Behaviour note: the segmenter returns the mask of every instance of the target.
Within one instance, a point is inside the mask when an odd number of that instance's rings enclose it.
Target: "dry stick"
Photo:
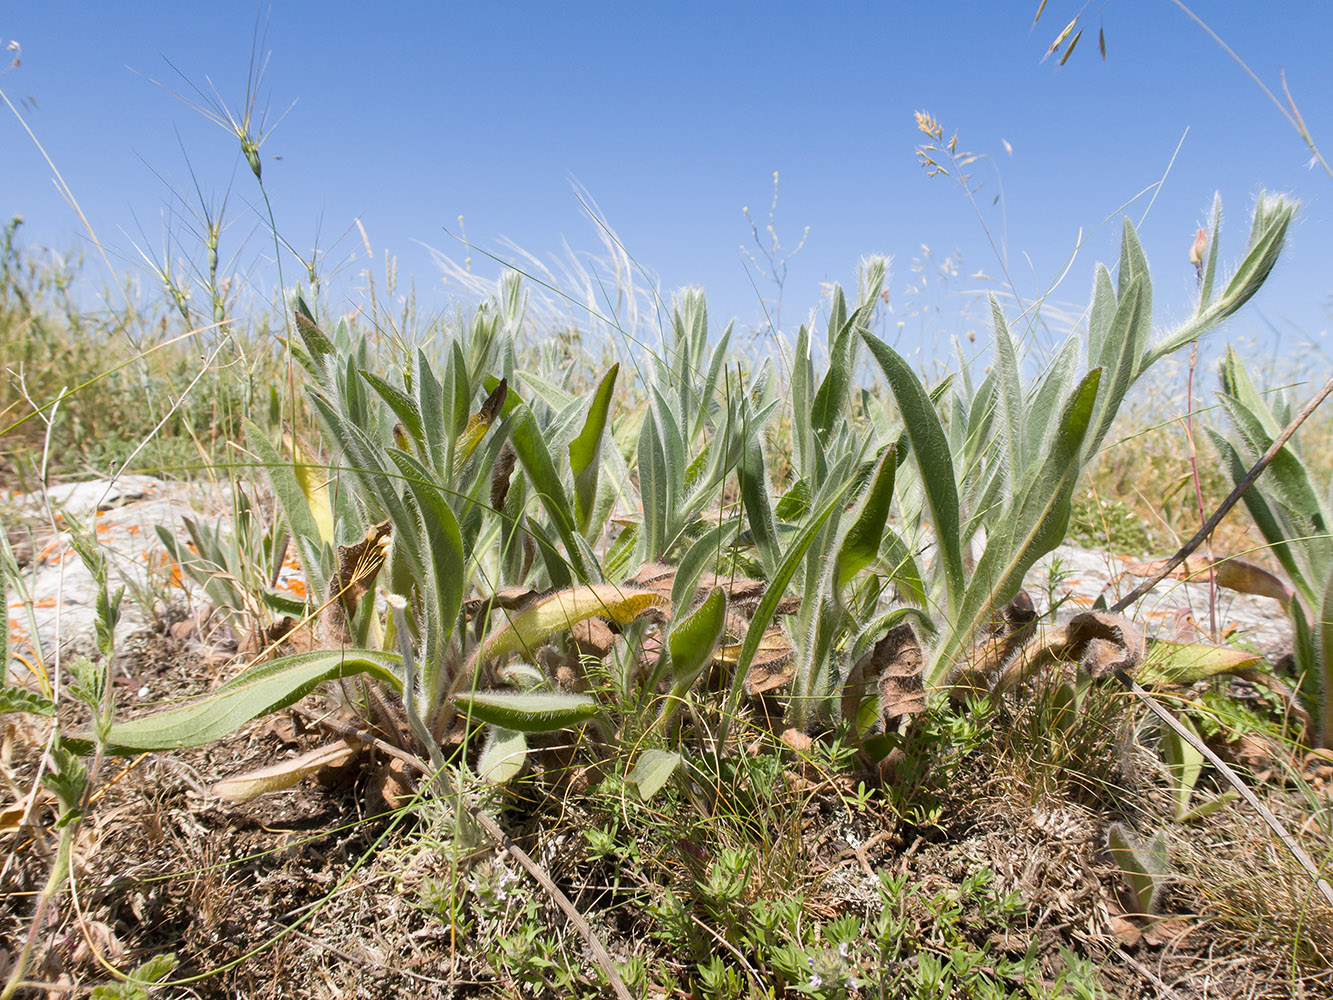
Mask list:
[[[1300,426],[1333,390],[1333,378],[1330,378],[1278,436],[1267,450],[1193,537],[1155,573],[1109,608],[1111,613],[1119,613],[1142,597],[1185,561],[1216,528],[1249,488],[1259,477]]]
[[[1320,873],[1320,869],[1275,816],[1229,766],[1134,680],[1121,671],[1116,675],[1121,683],[1185,741],[1206,757],[1238,792],[1259,814],[1310,876],[1328,904],[1333,907],[1333,886]],[[1110,609],[1114,614],[1122,611],[1148,592],[1178,566],[1208,537],[1245,492],[1259,477],[1300,426],[1333,390],[1332,377],[1292,420],[1201,528],[1160,570],[1114,604]]]
[[[1321,876],[1319,867],[1277,818],[1227,764],[1135,681],[1119,671],[1116,677],[1154,713],[1183,739],[1206,757],[1239,793],[1259,814],[1310,876],[1328,904],[1333,908],[1333,885]]]
[[[589,945],[594,957],[607,977],[613,991],[620,1000],[633,999],[615,967],[613,959],[592,927],[545,870],[514,842],[490,816],[468,803],[463,803],[464,808],[489,836],[515,859],[546,891]],[[372,746],[400,760],[429,777],[433,776],[433,770],[418,758],[403,751],[359,728],[332,717],[319,716],[297,707],[296,712],[305,717]]]
[[[1181,995],[1168,985],[1150,969],[1136,960],[1121,948],[1117,948],[1115,954],[1132,969],[1149,980],[1160,992],[1161,996],[1170,1000],[1181,1000]]]
[[[548,893],[587,942],[594,956],[608,978],[613,991],[622,1000],[632,1000],[631,994],[621,979],[610,955],[591,926],[545,870],[511,840],[508,836],[490,816],[473,806],[464,804],[472,816],[493,839],[505,848],[508,852]]]

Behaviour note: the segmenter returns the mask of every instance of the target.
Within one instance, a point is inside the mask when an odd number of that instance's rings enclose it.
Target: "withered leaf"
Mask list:
[[[670,597],[674,585],[677,568],[666,564],[651,562],[643,564],[635,575],[627,582],[635,587],[657,591]]]
[[[975,646],[969,658],[969,664],[958,673],[950,688],[949,696],[954,703],[963,703],[968,697],[982,695],[989,690],[990,679],[1011,659],[1029,638],[1034,628],[1037,616],[1032,600],[1025,590],[1021,590],[1014,598],[995,613],[983,637]]]
[[[514,611],[522,609],[535,600],[539,595],[538,591],[529,588],[517,587],[503,588],[490,597],[474,598],[464,603],[464,611],[470,619],[484,611],[488,613],[499,610],[506,611]]]
[[[498,510],[502,509],[507,497],[516,460],[516,453],[507,440],[502,447],[492,471],[490,490],[490,504],[493,509]]]
[[[919,643],[910,625],[904,624],[891,629],[873,648],[867,673],[878,673],[882,715],[887,729],[891,721],[905,715],[925,712],[925,694],[923,680],[924,661]]]
[[[319,640],[324,648],[336,648],[352,641],[347,621],[353,617],[362,598],[371,591],[376,576],[384,563],[392,536],[391,522],[387,520],[371,527],[361,540],[351,545],[340,546],[338,552],[338,569],[330,582],[331,598],[324,608],[319,621]]]
[[[995,684],[995,691],[1000,692],[1009,690],[1046,665],[1060,661],[1078,662],[1096,680],[1115,672],[1132,673],[1143,661],[1146,643],[1142,629],[1124,617],[1104,612],[1088,611],[1075,616],[1065,625],[1047,631],[1040,641],[1024,647],[1008,665]]]
[[[325,767],[335,767],[348,762],[358,751],[346,742],[339,741],[263,768],[218,781],[211,788],[212,793],[233,803],[245,803],[262,794],[290,787],[309,775]]]
[[[507,380],[502,378],[496,387],[482,404],[478,414],[483,422],[487,425],[493,423],[500,413],[507,396],[508,389]]]
[[[599,618],[591,618],[576,623],[571,627],[570,637],[573,648],[578,655],[592,657],[599,660],[603,659],[615,644],[616,636],[606,622]]]
[[[746,677],[746,689],[748,694],[755,696],[780,687],[790,682],[794,674],[791,662],[795,649],[785,631],[778,625],[765,630],[761,637],[759,646]],[[733,666],[738,660],[742,642],[721,644],[714,656],[715,662]]]
[[[339,569],[334,582],[349,617],[354,614],[360,601],[372,588],[374,580],[385,560],[392,533],[391,521],[386,520],[371,527],[361,540],[349,546],[340,546],[338,555]]]
[[[765,581],[732,576],[718,576],[707,573],[701,577],[700,587],[708,591],[715,587],[720,587],[727,593],[729,605],[748,615],[753,612],[766,593],[768,585]],[[784,615],[795,614],[800,608],[800,597],[788,595],[783,597],[774,611],[774,615]]]
[[[1293,590],[1277,576],[1257,565],[1240,559],[1187,560],[1167,574],[1167,578],[1182,581],[1206,580],[1210,567],[1215,574],[1215,580],[1218,585],[1238,592],[1273,598],[1284,604],[1292,600]],[[1169,560],[1161,559],[1127,565],[1123,571],[1127,575],[1144,578],[1152,577],[1168,564]]]
[[[1124,617],[1102,612],[1088,611],[1075,616],[1068,624],[1070,645],[1067,658],[1078,660],[1095,680],[1114,672],[1130,673],[1142,662],[1145,649],[1145,637],[1141,628]]]
[[[1219,585],[1238,592],[1273,598],[1284,605],[1290,602],[1293,596],[1293,590],[1278,577],[1259,566],[1241,560],[1229,559],[1215,562],[1216,581]]]
[[[810,736],[794,728],[789,728],[781,734],[782,741],[789,747],[799,753],[808,753],[813,746],[813,741]]]

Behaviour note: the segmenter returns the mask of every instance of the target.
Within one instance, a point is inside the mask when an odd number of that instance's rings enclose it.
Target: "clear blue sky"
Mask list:
[[[1141,231],[1156,280],[1157,323],[1183,318],[1194,283],[1187,250],[1218,189],[1229,216],[1224,261],[1235,262],[1255,194],[1263,188],[1291,193],[1304,202],[1280,271],[1231,336],[1282,331],[1282,345],[1321,337],[1333,284],[1333,179],[1309,167],[1305,145],[1242,70],[1169,0],[1122,0],[1084,9],[1089,31],[1063,69],[1041,55],[1082,2],[1051,0],[1034,30],[1035,3],[423,3],[276,3],[271,10],[234,4],[25,2],[5,5],[0,36],[22,43],[22,65],[0,76],[121,266],[133,259],[132,239],[162,249],[165,227],[179,243],[193,239],[167,211],[177,191],[194,200],[186,156],[210,202],[231,189],[224,260],[249,236],[238,263],[250,281],[272,283],[256,187],[233,138],[151,83],[213,85],[230,108],[241,106],[256,22],[271,55],[262,90],[273,116],[296,104],[263,144],[264,176],[283,236],[304,253],[316,240],[344,265],[346,296],[366,261],[352,221],[360,219],[377,251],[390,250],[428,309],[451,301],[422,242],[460,258],[467,252],[446,235],[463,215],[469,240],[495,250],[504,236],[540,256],[599,244],[570,184],[585,186],[635,257],[659,276],[664,290],[702,283],[714,315],[754,327],[763,319],[739,247],[751,238],[741,207],[765,222],[775,169],[781,173],[778,231],[790,245],[810,226],[808,244],[790,264],[782,325],[791,329],[818,300],[821,281],[854,282],[856,259],[872,251],[895,256],[890,288],[897,316],[913,312],[911,262],[927,244],[937,261],[960,249],[961,272],[930,300],[937,312],[913,323],[917,335],[983,333],[966,291],[988,286],[972,272],[1001,273],[980,221],[958,188],[918,166],[913,110],[929,109],[965,149],[990,155],[974,166],[982,219],[1005,250],[1020,295],[1036,295],[1060,273],[1082,227],[1086,243],[1056,298],[1085,302],[1095,260],[1115,261],[1121,206],[1167,175]],[[1275,91],[1283,68],[1311,131],[1333,151],[1333,3],[1256,4],[1196,2],[1201,13]],[[24,215],[27,245],[71,249],[87,244],[76,219],[53,191],[48,168],[11,114],[3,114],[0,216]],[[1109,58],[1097,55],[1097,28],[1104,27]],[[1127,209],[1136,221],[1149,206],[1146,195]]]

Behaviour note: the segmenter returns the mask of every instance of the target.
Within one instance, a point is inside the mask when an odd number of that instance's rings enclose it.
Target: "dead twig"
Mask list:
[[[471,804],[464,802],[462,806],[487,835],[533,877],[552,899],[585,941],[605,974],[613,991],[620,1000],[633,1000],[615,966],[613,959],[589,923],[554,881],[546,870],[510,839],[504,831],[490,816]],[[317,715],[298,708],[302,716],[374,747],[396,758],[429,778],[436,776],[434,770],[422,760],[397,748],[360,728],[333,717]]]
[[[1160,992],[1160,996],[1166,1000],[1181,1000],[1181,995],[1168,985],[1150,969],[1130,956],[1122,949],[1117,949],[1115,953],[1119,958],[1133,970],[1149,980]]]
[[[1309,875],[1327,903],[1333,908],[1333,886],[1321,874],[1319,867],[1271,811],[1261,802],[1257,796],[1222,759],[1189,730],[1133,679],[1122,672],[1116,675],[1120,682],[1178,735],[1206,757],[1246,801],[1252,806]]]
[[[1119,613],[1130,606],[1150,591],[1180,565],[1207,539],[1249,488],[1259,477],[1295,432],[1333,390],[1333,378],[1330,378],[1283,430],[1241,481],[1235,487],[1193,537],[1188,541],[1156,572],[1109,608],[1110,613]]]
[[[1307,853],[1276,817],[1222,759],[1185,727],[1149,693],[1124,672],[1115,674],[1120,682],[1180,737],[1205,756],[1237,791],[1259,814],[1310,877],[1327,903],[1333,907],[1333,887]],[[1193,537],[1155,573],[1118,601],[1110,609],[1112,613],[1122,612],[1150,590],[1183,562],[1213,531],[1278,454],[1295,432],[1333,390],[1333,378],[1330,378],[1283,430],[1255,464]]]

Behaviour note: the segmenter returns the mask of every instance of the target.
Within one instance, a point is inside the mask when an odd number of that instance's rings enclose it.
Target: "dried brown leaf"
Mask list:
[[[570,630],[570,638],[574,651],[581,657],[586,656],[601,660],[608,654],[615,644],[616,636],[606,622],[597,617],[575,623]]]
[[[491,392],[483,403],[479,411],[480,418],[489,426],[499,415],[506,399],[508,390],[507,379],[501,379],[495,389]]]
[[[794,674],[792,659],[795,650],[785,631],[778,625],[764,631],[757,651],[747,674],[746,690],[753,697],[783,686],[790,682]],[[735,663],[739,655],[740,645],[722,647],[726,652],[724,662]]]
[[[469,619],[475,618],[484,611],[488,615],[494,611],[502,611],[511,612],[520,610],[528,606],[539,596],[539,592],[530,588],[510,587],[502,589],[489,597],[471,599],[464,603],[464,610]]]
[[[990,638],[979,644],[970,657],[970,665],[961,671],[950,689],[950,699],[961,704],[970,696],[985,694],[989,689],[990,679],[1008,663],[1031,636],[1035,628],[1037,616],[1031,597],[1025,590],[1020,590],[1018,594],[1000,610],[990,625]]]
[[[1238,592],[1273,598],[1284,604],[1290,601],[1293,595],[1292,589],[1275,575],[1257,565],[1238,559],[1219,559],[1211,562],[1200,560],[1186,560],[1168,573],[1167,578],[1182,581],[1206,579],[1210,568],[1214,571],[1217,584]],[[1168,564],[1169,560],[1161,559],[1147,562],[1128,564],[1123,571],[1125,575],[1146,578],[1156,575]]]
[[[1025,646],[1006,667],[994,686],[997,692],[1008,691],[1043,667],[1055,662],[1077,662],[1096,679],[1118,671],[1130,673],[1142,663],[1146,647],[1145,635],[1138,626],[1123,617],[1104,612],[1089,611],[1077,615],[1065,625],[1048,630],[1039,642]]]
[[[638,588],[654,590],[669,596],[673,590],[677,568],[669,565],[654,562],[643,564],[635,575],[626,583]]]
[[[501,450],[492,471],[490,489],[490,504],[493,509],[500,510],[504,505],[510,487],[511,479],[516,460],[516,453],[510,443],[506,441]]]
[[[332,593],[320,619],[320,639],[325,648],[338,648],[352,641],[347,621],[354,616],[359,602],[372,589],[375,578],[384,563],[392,536],[391,522],[386,520],[370,528],[361,540],[351,545],[340,546],[338,552],[338,571],[330,582]]]
[[[229,802],[240,803],[247,802],[264,793],[289,788],[308,775],[326,767],[335,767],[347,763],[358,751],[344,741],[321,747],[299,756],[273,765],[216,782],[210,791]]]
[[[794,728],[789,728],[781,734],[782,741],[788,746],[799,753],[806,753],[810,751],[813,745],[813,741],[810,736]]]
[[[1275,575],[1259,566],[1240,560],[1231,559],[1215,562],[1216,581],[1219,585],[1238,592],[1273,598],[1284,605],[1290,602],[1293,596],[1293,590]]]
[[[872,651],[871,670],[879,674],[879,688],[882,714],[887,728],[892,721],[904,715],[915,715],[925,711],[925,694],[923,680],[924,661],[918,640],[909,625],[903,624],[891,630],[876,645]]]

